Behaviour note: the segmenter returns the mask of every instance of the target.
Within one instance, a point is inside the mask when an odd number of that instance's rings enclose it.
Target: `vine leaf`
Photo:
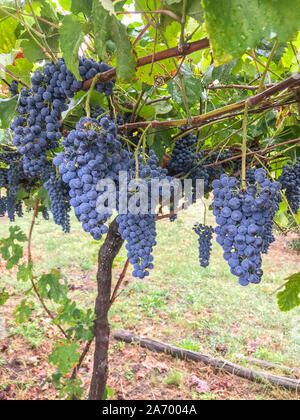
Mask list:
[[[201,3],[201,1],[197,0],[187,0],[186,15],[191,17],[200,23],[203,22],[203,9]],[[180,18],[182,18],[183,4],[183,0],[162,0],[162,4],[163,8],[171,11],[176,14]],[[161,19],[161,23],[164,29],[165,28],[174,21],[171,17],[162,14]]]
[[[277,299],[279,307],[281,311],[289,311],[296,307],[300,305],[300,272],[294,274],[287,278],[287,282],[285,285],[285,289],[277,294]]]
[[[26,265],[24,262],[21,266],[20,264],[17,275],[17,280],[20,281],[26,282],[32,278],[32,265],[30,264]]]
[[[26,34],[21,42],[21,46],[23,50],[23,52],[25,56],[29,61],[33,63],[39,60],[40,60],[44,59],[45,55],[43,51],[42,50],[30,36]]]
[[[38,287],[42,298],[46,298],[52,300],[56,303],[59,303],[66,295],[68,290],[66,286],[61,284],[60,281],[61,277],[61,273],[57,270],[52,270],[50,274],[43,275],[40,279],[38,283]]]
[[[23,81],[28,84],[30,83],[31,74],[30,74],[33,67],[33,64],[25,58],[21,58],[17,60],[16,59],[13,65],[8,65],[7,68],[10,72]],[[7,80],[9,81],[12,79],[8,77],[7,76]]]
[[[267,0],[263,1],[253,0],[229,0],[225,2],[222,0],[203,0],[202,3],[204,8],[206,25],[214,54],[214,58],[217,64],[221,64],[241,56],[249,48],[255,48],[264,39],[276,38],[279,42],[285,42],[291,40],[300,28],[300,2],[294,2],[291,8],[291,2]]]
[[[83,42],[85,33],[83,31],[83,26],[80,19],[73,15],[66,15],[63,20],[62,25],[59,31],[60,33],[60,44],[66,64],[67,68],[74,74],[77,80],[81,80],[79,72],[79,58],[78,54],[79,48]],[[76,30],[73,29],[76,28]]]
[[[33,304],[32,302],[28,302],[28,304],[25,298],[18,306],[17,305],[14,312],[15,318],[15,320],[17,324],[21,324],[29,320],[33,309]]]
[[[100,2],[105,10],[109,11],[111,15],[112,14],[115,14],[114,6],[112,0],[100,0]]]
[[[18,34],[20,27],[19,23],[13,18],[11,17],[6,17],[8,16],[1,13],[0,14],[0,54],[3,53],[7,54],[10,53],[15,46],[18,35]]]
[[[68,374],[71,369],[79,362],[80,354],[76,351],[80,346],[75,342],[72,343],[66,342],[63,343],[56,343],[54,347],[53,353],[49,357],[49,361],[53,364],[58,367],[59,372],[63,375]]]
[[[3,306],[9,298],[10,296],[8,292],[7,293],[5,288],[2,288],[0,291],[0,306]]]
[[[193,73],[187,66],[183,65],[180,71],[183,76],[183,84],[188,106],[191,108],[198,102],[200,97],[203,90],[203,86],[199,78],[194,77]],[[172,97],[173,101],[178,104],[182,107],[184,107],[184,100],[183,95],[178,85],[180,83],[179,76],[176,76],[175,81],[168,82],[168,91]],[[177,83],[174,82],[177,81]]]
[[[0,112],[1,128],[7,129],[8,128],[13,117],[17,106],[17,97],[14,97],[10,99],[0,99]]]
[[[71,0],[71,12],[75,14],[79,14],[81,12],[87,15],[88,16],[90,16],[90,12],[91,14],[93,0],[83,0],[85,1],[79,0]]]
[[[20,260],[23,256],[23,249],[20,245],[15,243],[15,241],[24,242],[27,240],[26,235],[21,231],[20,227],[16,226],[11,226],[9,229],[10,234],[9,238],[4,238],[0,240],[0,247],[1,245],[0,252],[2,257],[7,263],[6,268],[9,270],[19,263]]]
[[[107,51],[107,45],[112,42],[119,47],[116,50],[117,61],[116,70],[119,79],[128,81],[132,79],[135,73],[136,67],[136,59],[132,51],[132,46],[128,37],[126,27],[118,20],[116,16],[112,15],[106,10],[103,7],[98,0],[94,0],[93,4],[92,17],[94,24],[95,46],[96,51],[100,58],[103,59]]]

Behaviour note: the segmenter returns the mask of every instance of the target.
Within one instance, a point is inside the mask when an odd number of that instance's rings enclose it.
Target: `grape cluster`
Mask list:
[[[0,216],[3,216],[7,213],[10,220],[15,222],[15,215],[22,217],[23,213],[22,208],[22,202],[18,198],[19,191],[23,188],[26,192],[30,192],[31,189],[35,184],[37,180],[26,175],[23,170],[23,165],[21,155],[5,146],[2,146],[2,153],[0,153],[0,161],[2,165],[0,169],[0,190],[5,190],[5,195],[1,196],[0,201]]]
[[[202,225],[204,224],[197,223],[193,228],[193,229],[196,233],[198,236],[199,260],[201,267],[205,268],[209,266],[210,256],[212,248],[212,235],[214,230],[212,226]]]
[[[91,118],[93,119],[97,119],[101,117],[106,115],[107,113],[106,111],[97,105],[93,107],[91,107]]]
[[[10,126],[14,134],[12,142],[23,156],[24,171],[32,176],[41,176],[47,160],[47,151],[54,149],[59,146],[58,142],[61,137],[60,128],[61,124],[59,120],[60,113],[67,109],[66,99],[54,86],[54,74],[51,75],[47,70],[51,64],[45,66],[44,73],[36,71],[31,79],[32,85],[32,89],[21,89],[21,98],[17,110],[19,115],[16,116]]]
[[[286,198],[294,214],[298,213],[300,205],[300,157],[298,157],[295,163],[290,161],[285,165],[283,167],[282,173],[279,180],[282,185],[282,189],[286,191],[285,192]]]
[[[69,191],[69,187],[61,178],[56,172],[56,168],[50,164],[47,164],[44,169],[42,179],[44,182],[44,186],[48,193],[51,201],[51,211],[53,218],[54,222],[58,225],[62,227],[64,233],[70,233],[70,217],[69,213],[71,209],[70,202]],[[44,217],[47,221],[47,215],[46,210],[43,214]]]
[[[205,157],[205,150],[197,151],[197,137],[190,133],[181,139],[177,140],[174,147],[171,158],[167,165],[170,175],[177,175],[181,174],[182,177],[186,176],[192,180],[193,192],[193,202],[196,202],[196,183],[200,178],[204,183],[204,194],[211,192],[211,184],[214,179],[218,178],[225,173],[226,168],[222,165],[208,166],[216,162],[224,160],[229,157],[232,157],[232,152],[224,150],[224,153],[214,152]]]
[[[60,126],[61,128],[60,117],[62,112],[68,109],[67,103],[69,98],[73,97],[78,90],[82,88],[83,82],[77,81],[75,77],[67,68],[63,59],[59,59],[57,64],[47,63],[42,71],[37,70],[31,79],[32,89],[22,89],[20,101],[17,110],[19,115],[15,117],[10,127],[14,134],[13,143],[24,157],[24,170],[31,175],[41,175],[47,159],[47,151],[52,150],[59,146],[59,140],[61,139]],[[81,57],[79,67],[79,73],[84,81],[94,77],[97,73],[101,73],[111,68],[105,63],[101,63]],[[106,83],[97,83],[95,89],[102,93],[111,94],[114,86],[114,82],[110,81]]]
[[[231,273],[239,278],[239,283],[244,286],[250,283],[259,283],[263,273],[261,269],[262,262],[261,257],[261,253],[266,251],[272,239],[270,236],[270,228],[265,226],[271,226],[274,215],[278,208],[280,199],[279,191],[281,186],[279,182],[272,182],[266,178],[266,173],[263,168],[255,170],[255,178],[256,184],[249,185],[244,189],[240,189],[240,184],[237,179],[223,174],[219,180],[215,180],[212,182],[214,191],[213,212],[216,217],[217,226],[215,230],[217,237],[217,242],[222,246],[224,253],[224,259],[227,260],[231,269]]]
[[[12,97],[18,95],[19,91],[18,93],[18,82],[16,80],[12,80],[12,81],[9,87],[8,88],[9,92],[10,92]]]
[[[118,183],[119,179],[119,172],[128,168],[128,152],[121,150],[121,144],[118,138],[116,125],[107,117],[103,117],[99,120],[89,119],[85,117],[80,120],[75,129],[71,131],[67,137],[62,140],[62,144],[66,149],[54,159],[53,163],[59,167],[59,171],[62,176],[62,180],[67,183],[70,189],[70,203],[73,208],[78,219],[82,224],[83,230],[90,233],[95,240],[100,240],[103,234],[107,232],[106,222],[111,215],[111,209],[107,213],[101,214],[97,211],[97,201],[99,194],[97,190],[97,185],[99,181],[108,178]]]
[[[181,177],[188,176],[188,178],[192,180],[193,194],[193,203],[196,199],[196,183],[198,179],[202,179],[204,182],[204,190],[206,193],[209,189],[209,178],[210,176],[208,171],[203,163],[199,163],[199,161],[203,160],[204,155],[204,151],[197,152],[196,149],[197,141],[197,137],[191,134],[191,133],[176,141],[172,154],[171,158],[168,163],[167,167],[170,174],[171,175],[177,176],[181,174]]]
[[[79,65],[79,71],[80,75],[84,81],[91,79],[100,73],[104,73],[112,68],[109,65],[103,62],[98,63],[96,61],[85,58],[81,58]],[[111,96],[115,85],[115,80],[111,80],[103,83],[96,83],[95,88],[99,93],[103,93],[107,96]]]
[[[138,178],[146,182],[148,195],[148,203],[142,203],[139,198],[136,203],[138,208],[146,204],[146,208],[138,214],[133,214],[129,211],[125,214],[118,214],[117,221],[119,225],[119,231],[126,243],[126,247],[130,261],[134,268],[132,275],[142,279],[149,274],[149,270],[153,268],[153,255],[152,257],[153,248],[156,244],[156,219],[157,215],[156,210],[151,208],[151,180],[156,179],[159,181],[171,179],[167,175],[167,170],[163,169],[158,166],[158,160],[154,152],[150,150],[148,159],[145,163],[141,153],[138,157]],[[137,170],[135,159],[131,153],[131,158],[129,162],[129,167],[127,183],[128,185],[131,179],[135,179]],[[137,191],[128,191],[128,202],[134,197]],[[139,187],[136,188],[139,192]]]

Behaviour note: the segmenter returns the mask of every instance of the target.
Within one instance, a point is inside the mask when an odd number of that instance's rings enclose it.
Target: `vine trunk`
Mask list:
[[[99,251],[97,280],[98,288],[98,295],[96,299],[95,310],[96,317],[94,326],[95,340],[95,347],[93,373],[92,378],[89,395],[89,400],[102,400],[105,391],[108,373],[108,353],[110,330],[108,319],[108,314],[110,306],[112,275],[112,268],[113,262],[122,247],[123,241],[118,231],[118,225],[115,219],[111,224],[104,243]]]

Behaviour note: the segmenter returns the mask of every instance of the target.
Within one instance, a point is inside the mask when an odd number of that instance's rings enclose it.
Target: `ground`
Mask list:
[[[155,268],[147,280],[133,280],[129,270],[119,296],[109,313],[112,330],[124,329],[137,335],[154,339],[236,362],[252,368],[258,368],[240,360],[240,355],[255,357],[283,366],[299,367],[300,334],[298,330],[300,311],[296,309],[288,313],[279,312],[275,291],[288,275],[299,271],[300,255],[287,246],[292,237],[278,236],[268,255],[264,256],[264,277],[261,285],[242,288],[231,274],[222,257],[222,251],[218,244],[214,243],[210,267],[206,269],[200,268],[198,260],[197,238],[192,229],[193,224],[200,220],[198,209],[194,208],[183,214],[173,224],[164,219],[158,223],[158,244],[155,250]],[[299,399],[297,394],[267,385],[261,385],[241,379],[198,363],[177,360],[163,354],[156,354],[137,346],[118,342],[112,338],[109,351],[110,365],[109,386],[114,392],[114,399],[152,399]],[[7,273],[2,264],[1,273],[1,283],[10,291],[15,293],[0,310],[0,399],[58,399],[58,393],[46,380],[55,370],[47,358],[57,331],[39,305],[35,303],[35,313],[40,316],[25,325],[15,325],[13,310],[29,287],[25,284],[16,282],[15,273]],[[95,266],[98,244],[92,242],[88,234],[83,233],[78,223],[73,219],[71,234],[65,235],[50,221],[45,223],[40,217],[35,227],[32,250],[37,273],[46,272],[53,268],[60,268],[74,298],[85,309],[93,307],[96,293]],[[87,390],[90,381],[93,347],[80,370],[80,376]],[[114,283],[118,279],[126,258],[124,247],[114,265]],[[16,222],[24,231],[29,232],[30,214]],[[9,222],[3,218],[0,222],[0,238],[7,234]],[[283,367],[270,372],[288,377],[288,372]]]

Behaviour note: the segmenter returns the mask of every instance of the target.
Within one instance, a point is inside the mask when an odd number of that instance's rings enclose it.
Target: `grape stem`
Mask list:
[[[180,54],[179,50],[179,46],[171,48],[161,51],[157,52],[154,56],[154,62],[158,62],[170,58],[177,57],[181,55],[186,56],[195,52],[209,47],[209,41],[206,37],[204,39],[197,41],[185,44],[184,46],[184,50],[182,54]],[[104,82],[115,79],[117,75],[115,70],[117,69],[113,68],[100,74],[99,82]],[[145,56],[138,59],[137,64],[137,68],[147,65],[152,63],[153,58],[153,54]],[[89,88],[91,84],[93,79],[88,79],[90,80],[85,81],[81,89],[81,90],[85,90]]]
[[[125,263],[122,271],[119,278],[117,283],[115,287],[111,297],[110,302],[109,308],[110,308],[116,299],[117,295],[117,293],[126,275],[126,274],[129,264],[130,261],[129,258],[128,258]]]
[[[242,170],[241,175],[242,179],[241,180],[241,184],[242,188],[246,188],[246,165],[247,145],[247,137],[248,117],[248,103],[246,100],[243,121],[243,133],[242,152]]]
[[[35,204],[31,225],[28,240],[28,266],[32,266],[33,261],[32,260],[31,246],[32,236],[34,228],[36,217],[40,201],[41,200],[37,199]],[[38,290],[33,276],[31,274],[30,279],[31,283],[34,291],[38,299],[43,307],[45,311],[52,320],[55,321],[55,317],[54,316],[48,308],[45,303]],[[65,338],[68,339],[68,337],[66,333],[61,326],[57,324],[54,322],[57,326],[60,331]]]
[[[258,93],[260,93],[264,91],[265,89],[265,79],[271,63],[277,48],[279,44],[280,43],[276,40],[274,44],[270,54],[267,61],[264,71],[261,77],[261,80],[259,86]]]
[[[275,145],[261,151],[259,152],[262,154],[264,154],[270,151],[282,146],[286,144],[295,143],[299,143],[300,145],[300,138],[298,138],[296,139],[288,140],[288,141]],[[221,165],[225,163],[233,160],[238,159],[242,157],[242,155],[241,154],[228,158],[224,159],[224,160],[213,163],[204,166],[209,167]],[[257,153],[256,151],[252,151],[247,153],[247,156],[254,155],[258,154]]]
[[[144,140],[148,130],[149,129],[151,125],[149,124],[147,128],[144,131],[139,141],[134,154],[135,155],[136,171],[136,179],[140,178],[139,177],[139,167],[138,156],[139,150],[142,144],[144,145]],[[144,151],[144,146],[143,149]]]
[[[87,118],[90,118],[91,113],[90,104],[91,96],[95,86],[98,80],[99,76],[100,75],[96,75],[93,79],[92,83],[89,89],[86,101],[86,107],[85,107]]]
[[[300,73],[296,73],[296,74],[262,92],[242,101],[222,107],[198,116],[193,117],[191,120],[191,127],[196,127],[211,121],[211,120],[233,112],[241,110],[245,108],[245,103],[248,102],[249,108],[254,108],[275,94],[292,87],[294,87],[300,84]],[[152,128],[159,128],[163,127],[167,128],[174,127],[180,127],[188,124],[188,119],[180,119],[178,120],[172,120],[162,121],[154,120],[150,122]],[[129,131],[145,127],[150,123],[145,121],[142,121],[131,124],[125,124],[119,127],[119,130],[125,130]]]

